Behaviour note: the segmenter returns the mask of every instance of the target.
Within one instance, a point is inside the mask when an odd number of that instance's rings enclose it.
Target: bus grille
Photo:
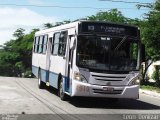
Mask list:
[[[91,73],[92,77],[96,80],[105,81],[122,81],[126,78],[127,74],[108,74],[94,73],[93,72]]]
[[[121,94],[123,90],[118,90],[108,91],[100,89],[93,89],[93,93],[100,94]]]

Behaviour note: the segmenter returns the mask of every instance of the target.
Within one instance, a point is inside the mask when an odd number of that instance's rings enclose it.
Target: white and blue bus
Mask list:
[[[126,98],[139,99],[139,82],[140,74],[139,72],[142,60],[140,34],[140,32],[138,28],[134,26],[104,22],[82,21],[75,22],[40,31],[36,32],[33,46],[32,63],[32,71],[34,75],[38,78],[38,84],[39,88],[43,88],[46,85],[51,86],[57,89],[59,93],[60,98],[63,100],[68,96],[102,97],[111,98]]]

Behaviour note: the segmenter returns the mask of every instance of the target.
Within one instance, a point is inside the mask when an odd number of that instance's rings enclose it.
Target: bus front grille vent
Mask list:
[[[98,94],[121,94],[123,90],[115,90],[111,91],[99,89],[93,89],[93,93]]]
[[[105,81],[121,81],[125,80],[125,79],[127,75],[128,74],[103,74],[95,73],[91,73],[92,77],[96,80]]]

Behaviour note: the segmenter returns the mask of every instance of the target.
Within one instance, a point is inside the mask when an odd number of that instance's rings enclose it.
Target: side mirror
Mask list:
[[[71,37],[70,45],[70,49],[74,50],[76,46],[76,42],[75,37]]]
[[[145,45],[143,44],[141,44],[141,58],[142,62],[145,62]]]

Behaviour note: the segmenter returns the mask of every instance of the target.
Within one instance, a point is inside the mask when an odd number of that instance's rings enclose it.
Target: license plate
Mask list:
[[[115,89],[111,87],[103,87],[103,90],[111,92]]]

